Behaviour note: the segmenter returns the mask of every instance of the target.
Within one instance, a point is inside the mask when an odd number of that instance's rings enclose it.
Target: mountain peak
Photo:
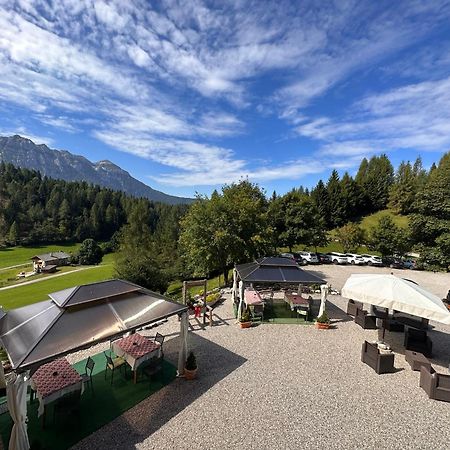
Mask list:
[[[119,190],[136,197],[145,197],[153,201],[171,204],[190,203],[193,199],[172,196],[156,190],[134,178],[127,172],[109,160],[104,160],[93,163],[83,156],[75,155],[65,150],[57,150],[51,149],[45,144],[37,145],[31,140],[16,134],[9,137],[0,137],[0,159],[16,166],[40,171],[44,175],[53,178],[62,179],[68,181],[85,181],[115,190]]]

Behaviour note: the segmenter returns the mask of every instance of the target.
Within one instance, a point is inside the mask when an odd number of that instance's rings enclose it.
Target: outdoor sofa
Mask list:
[[[398,311],[394,311],[393,318],[395,321],[402,323],[407,326],[419,329],[423,329],[425,330],[429,328],[429,319],[414,316],[404,313]]]
[[[363,309],[363,303],[350,299],[348,302],[347,307],[347,314],[355,317],[357,309]]]
[[[427,332],[423,330],[419,330],[408,328],[405,333],[404,345],[406,350],[411,350],[416,352],[421,353],[428,358],[430,358],[432,354],[432,343],[431,339],[427,336]]]
[[[446,375],[438,373],[434,370],[432,366],[428,367],[422,366],[420,369],[420,387],[422,387],[429,397],[429,398],[442,401],[450,402],[450,375]]]
[[[364,329],[376,329],[378,328],[376,322],[376,316],[368,315],[367,311],[357,308],[354,320],[356,324],[360,326]]]
[[[377,374],[390,373],[395,371],[394,362],[394,353],[380,353],[377,344],[364,341],[362,348],[361,357],[361,361],[370,366]]]

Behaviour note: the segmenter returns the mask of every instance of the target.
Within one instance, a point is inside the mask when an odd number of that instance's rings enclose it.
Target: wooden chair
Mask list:
[[[263,311],[262,309],[260,310],[255,307],[257,306],[253,306],[249,307],[251,321],[253,322],[257,322],[262,323],[263,319]]]
[[[76,391],[63,396],[56,401],[55,401],[53,409],[53,423],[56,423],[56,419],[63,418],[70,419],[71,426],[73,422],[72,418],[75,417],[80,421],[80,407],[81,391]]]
[[[112,373],[111,378],[111,384],[113,384],[114,372],[118,367],[120,371],[122,367],[125,367],[125,371],[126,369],[126,362],[124,358],[118,357],[113,358],[105,352],[104,353],[106,359],[105,376],[105,380],[106,380],[108,368]]]
[[[164,358],[163,345],[165,338],[165,336],[158,332],[157,332],[154,340],[160,344],[160,350],[161,358]]]
[[[148,377],[150,382],[152,381],[152,378],[155,374],[159,373],[162,380],[163,374],[163,361],[162,357],[159,358],[155,357],[147,361],[142,369],[144,375]]]
[[[81,374],[81,379],[82,377],[83,384],[87,384],[90,385],[91,391],[93,394],[93,390],[92,373],[95,365],[95,361],[90,357],[88,357],[85,368],[85,373]]]

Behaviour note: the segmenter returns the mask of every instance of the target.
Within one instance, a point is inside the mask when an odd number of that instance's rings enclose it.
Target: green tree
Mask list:
[[[448,235],[450,228],[450,151],[441,158],[438,166],[430,172],[426,181],[418,192],[413,206],[415,213],[411,215],[410,223],[410,229],[413,241],[422,247],[421,255],[426,263],[437,265],[448,268],[448,256],[447,249]]]
[[[82,265],[91,265],[101,263],[103,254],[101,249],[97,242],[92,239],[87,239],[82,242],[78,254],[78,262]]]
[[[380,156],[373,156],[368,162],[365,158],[361,163],[356,179],[357,183],[360,185],[367,202],[366,212],[375,212],[384,209],[388,204],[390,188],[393,182],[394,174],[394,170],[387,156],[383,154]]]
[[[181,222],[181,228],[180,243],[189,267],[196,273],[204,276],[215,270],[220,270],[227,282],[229,268],[235,263],[239,263],[263,255],[269,247],[272,238],[271,229],[267,222],[267,215],[268,203],[261,189],[247,180],[224,186],[221,194],[214,192],[210,199],[200,196],[190,208],[188,212]]]
[[[406,230],[399,227],[394,223],[391,217],[386,215],[380,218],[377,225],[371,228],[369,246],[373,249],[381,253],[383,257],[395,255],[403,256],[409,249],[410,245],[410,237]]]
[[[345,222],[346,218],[345,206],[344,201],[342,194],[342,189],[341,184],[337,170],[333,170],[327,184],[328,199],[329,205],[329,214],[328,221],[331,227],[335,227],[340,226]]]
[[[342,246],[345,253],[350,252],[357,252],[359,247],[364,244],[365,240],[364,230],[357,224],[350,222],[337,230],[337,236]]]
[[[16,221],[14,221],[11,225],[11,226],[8,233],[8,243],[13,246],[17,245],[19,238],[19,229],[18,225]]]

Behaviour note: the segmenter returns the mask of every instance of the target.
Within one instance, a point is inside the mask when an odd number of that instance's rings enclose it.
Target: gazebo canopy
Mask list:
[[[67,354],[96,344],[169,317],[176,314],[180,314],[187,310],[186,306],[174,302],[159,294],[122,280],[116,279],[79,286],[50,294],[50,300],[44,301],[9,311],[0,319],[0,340],[8,355],[14,371],[21,371],[35,368],[48,361]]]
[[[245,283],[266,283],[289,284],[323,284],[324,280],[309,272],[301,269],[294,260],[280,257],[263,257],[252,262],[235,266],[240,279]]]

